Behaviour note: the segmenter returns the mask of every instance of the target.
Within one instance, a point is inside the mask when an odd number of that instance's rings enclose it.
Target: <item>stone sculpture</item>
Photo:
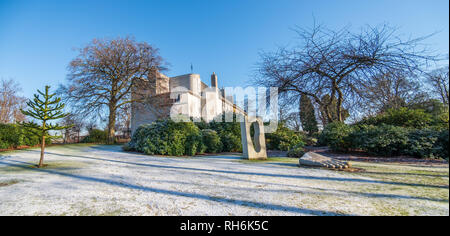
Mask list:
[[[244,122],[241,122],[241,136],[243,151],[243,157],[250,160],[263,160],[267,159],[266,145],[265,141],[264,128],[264,124],[260,117],[250,117],[244,116]],[[255,136],[251,137],[251,126],[254,125],[254,135]]]
[[[321,167],[335,169],[346,169],[351,167],[351,163],[327,157],[324,156],[317,153],[311,152],[309,152],[299,159],[299,162],[300,166]]]

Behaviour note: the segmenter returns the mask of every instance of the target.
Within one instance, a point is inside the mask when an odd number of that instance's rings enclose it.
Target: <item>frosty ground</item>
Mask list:
[[[0,153],[0,215],[449,215],[449,164],[434,165],[354,162],[354,166],[365,169],[364,173],[353,173],[333,171],[321,169],[298,168],[297,159],[281,158],[271,158],[266,161],[246,161],[235,155],[172,158],[168,157],[157,157],[123,152],[119,146],[93,145],[66,145],[49,147],[46,152],[47,167],[43,169],[33,168],[39,157],[39,148],[5,153]]]

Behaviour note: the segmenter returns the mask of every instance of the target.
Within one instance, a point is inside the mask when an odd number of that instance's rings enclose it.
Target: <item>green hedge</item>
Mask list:
[[[147,125],[140,126],[134,133],[129,143],[124,146],[124,150],[142,152],[151,155],[162,155],[179,156],[186,155],[190,156],[207,152],[209,153],[228,152],[242,152],[240,123],[235,120],[232,122],[217,122],[213,121],[209,123],[203,122],[194,123],[192,122],[176,122],[170,120],[159,120]],[[302,136],[290,130],[283,125],[280,125],[276,133],[270,134],[266,134],[266,142],[268,149],[275,150],[288,150],[296,146],[296,149],[303,151],[303,147]]]
[[[390,109],[383,113],[376,116],[366,118],[359,123],[361,124],[378,126],[383,124],[387,125],[398,126],[408,128],[417,128],[421,129],[422,128],[431,126],[434,122],[432,115],[427,113],[421,109],[417,109],[400,108],[396,109]]]
[[[434,149],[438,156],[448,159],[449,157],[449,132],[448,128],[446,131],[445,129],[441,131],[440,132],[438,139],[435,144]]]
[[[303,142],[299,142],[298,144],[290,148],[291,149],[287,152],[287,156],[289,157],[296,158],[301,158],[305,153],[304,147],[304,143]]]
[[[422,129],[408,128],[384,124],[377,125],[379,126],[361,124],[352,126],[342,123],[330,123],[323,131],[319,139],[321,144],[328,145],[332,150],[337,151],[361,150],[373,155],[386,156],[407,155],[422,158],[441,158],[448,159],[448,129],[439,131],[428,128]]]
[[[20,146],[34,146],[40,144],[41,140],[38,134],[37,134],[30,129],[21,126],[16,124],[0,124],[0,149],[16,148]],[[51,142],[48,138],[45,143],[50,144]]]
[[[283,122],[279,123],[276,131],[272,133],[265,133],[267,149],[270,150],[276,150],[287,151],[294,147],[295,146],[300,143],[303,143],[303,140],[302,135],[298,134],[292,130],[285,126]]]
[[[365,151],[372,155],[391,156],[401,155],[405,153],[409,148],[408,130],[404,128],[390,125],[385,125],[383,124],[379,126],[364,126],[359,128],[355,128],[352,133],[349,134],[348,139],[347,137],[348,142],[352,143],[351,148],[360,149]]]
[[[171,120],[159,120],[151,124],[140,126],[135,132],[131,140],[127,146],[127,150],[133,150],[145,153],[151,155],[155,154],[158,155],[169,155],[173,156],[192,155],[204,152],[204,148],[202,144],[202,137],[199,129],[193,122],[175,122]]]
[[[88,136],[87,136],[80,142],[85,143],[106,143],[107,141],[107,131],[96,129],[92,129],[91,131],[90,129]]]
[[[352,133],[353,129],[349,126],[342,122],[334,122],[327,125],[324,129],[319,136],[318,141],[319,145],[325,145],[329,146],[332,150],[337,151],[348,151],[352,146],[352,141],[347,137]]]
[[[241,134],[240,125],[235,114],[234,114],[232,122],[217,122],[213,121],[209,123],[202,122],[196,125],[201,129],[210,129],[216,131],[222,143],[222,152],[242,152]],[[223,120],[225,120],[225,115],[221,115]]]
[[[217,153],[222,151],[222,144],[221,139],[217,133],[216,131],[209,129],[205,129],[201,131],[202,135],[202,141],[206,148],[206,152],[209,153]]]

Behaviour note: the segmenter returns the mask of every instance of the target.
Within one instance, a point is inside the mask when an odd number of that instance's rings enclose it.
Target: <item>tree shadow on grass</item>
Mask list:
[[[444,188],[448,190],[449,186],[420,184],[410,183],[394,182],[378,180],[351,178],[325,177],[297,175],[295,175],[264,173],[226,170],[208,169],[189,167],[170,166],[153,164],[139,163],[117,160],[108,159],[96,157],[81,156],[75,155],[68,155],[48,152],[48,154],[54,155],[71,157],[80,158],[103,161],[123,164],[150,167],[157,168],[174,169],[178,169],[196,171],[200,171],[218,173],[260,176],[269,177],[290,178],[312,180],[326,181],[347,182],[367,183],[376,184],[382,184],[404,186],[418,187],[437,188]]]
[[[386,172],[374,172],[368,171],[370,172],[363,172],[366,174],[384,175],[402,176],[416,176],[433,177],[447,177],[448,179],[449,175],[448,174],[446,175],[442,175],[441,173],[443,172],[437,172],[435,173],[440,173],[435,175],[434,174],[430,174],[414,173],[404,173]]]
[[[212,201],[222,203],[232,204],[236,205],[268,210],[275,210],[289,212],[298,214],[317,215],[346,215],[334,212],[294,207],[268,203],[262,203],[254,201],[239,200],[221,197],[214,197],[202,194],[190,193],[142,186],[106,179],[66,173],[48,169],[37,169],[27,166],[29,163],[18,161],[12,161],[20,164],[5,163],[1,162],[0,163],[20,168],[29,169],[35,171],[77,179],[84,181],[94,182],[107,184],[113,186],[137,190],[154,193],[164,194],[183,197],[191,198],[195,199]]]
[[[247,192],[252,192],[256,191],[265,192],[284,193],[289,194],[299,194],[322,195],[326,195],[345,198],[350,195],[371,198],[401,199],[416,200],[420,200],[449,203],[449,201],[444,199],[431,198],[425,197],[412,196],[393,194],[374,193],[364,192],[351,191],[332,189],[317,188],[302,186],[297,186],[300,190],[275,189],[259,188],[237,187],[223,186],[215,184],[216,185],[201,183],[202,184],[197,184],[189,182],[166,180],[158,180],[158,182],[173,184],[190,185],[199,185],[217,189],[217,188],[230,189]],[[306,191],[302,189],[308,189],[313,191]],[[322,192],[316,192],[320,190]],[[335,193],[329,193],[333,191]]]
[[[96,150],[112,152],[124,153],[124,151],[122,149],[122,145],[118,144],[113,144],[109,145],[95,145],[87,147],[88,148],[96,149]]]

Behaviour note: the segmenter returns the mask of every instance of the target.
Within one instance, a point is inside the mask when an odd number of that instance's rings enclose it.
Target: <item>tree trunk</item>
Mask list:
[[[330,112],[329,107],[329,105],[325,105],[327,106],[324,106],[323,111],[324,109],[326,120],[327,118],[327,124],[334,122],[332,115]]]
[[[45,133],[42,137],[41,150],[40,159],[39,163],[38,168],[42,168],[43,166],[44,158],[45,142]]]
[[[115,128],[116,116],[116,112],[114,108],[110,107],[109,110],[110,114],[109,112],[108,130],[108,141],[107,139],[108,144],[113,144],[115,140]]]
[[[337,110],[337,118],[339,122],[343,122],[342,113],[343,94],[342,94],[341,90],[338,89],[337,91],[338,93]]]

